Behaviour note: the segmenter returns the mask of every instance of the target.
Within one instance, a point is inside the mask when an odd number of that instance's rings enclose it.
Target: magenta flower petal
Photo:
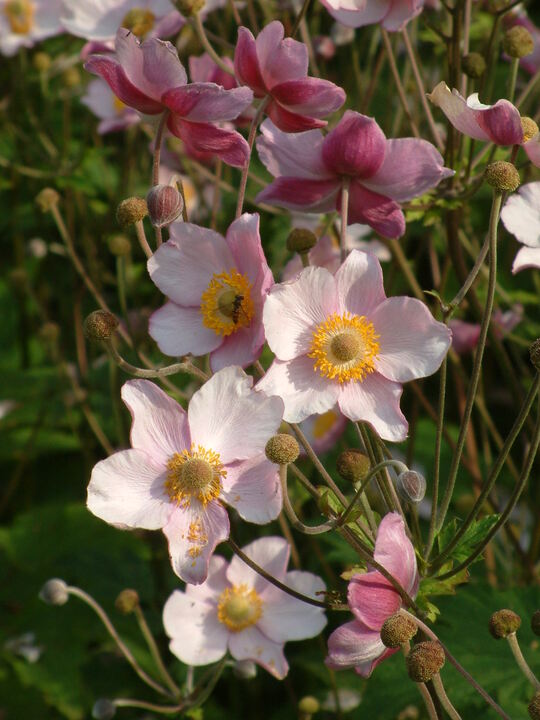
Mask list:
[[[319,180],[333,177],[324,164],[322,157],[323,136],[321,132],[313,130],[292,135],[280,130],[269,120],[265,120],[261,126],[261,134],[255,143],[261,160],[273,177],[288,176],[307,178],[314,180]]]
[[[257,626],[252,626],[238,633],[229,635],[229,650],[232,656],[237,660],[254,660],[271,674],[278,679],[282,679],[287,675],[289,666],[283,652],[283,644],[276,643],[269,639],[259,630]]]
[[[270,90],[278,83],[302,78],[307,75],[309,59],[306,45],[291,38],[284,39],[284,28],[281,22],[274,21],[267,24],[258,35],[255,43],[261,71],[266,87]]]
[[[249,86],[258,98],[267,94],[267,89],[261,73],[255,40],[250,30],[241,26],[238,30],[238,38],[235,50],[234,63],[235,72],[238,79],[241,84]]]
[[[457,319],[452,318],[448,324],[452,334],[452,347],[454,351],[460,354],[469,352],[477,345],[481,329],[480,324],[467,322]]]
[[[373,192],[357,181],[352,181],[349,190],[349,211],[348,224],[358,223],[365,224],[370,226],[384,237],[391,238],[401,237],[405,232],[405,218],[399,204],[386,196]],[[338,207],[341,199],[338,197]]]
[[[377,571],[372,571],[362,575],[354,576],[348,585],[348,602],[357,620],[371,630],[379,631],[386,619],[395,613],[401,606],[401,598],[390,582]]]
[[[415,553],[414,548],[406,533],[402,517],[396,512],[385,515],[379,527],[376,540],[374,555],[374,559],[388,570],[400,583],[410,595],[416,595],[419,580]]]
[[[336,206],[336,199],[340,186],[339,182],[333,179],[327,180],[314,180],[292,177],[279,177],[256,196],[256,202],[273,204],[292,209],[301,209],[305,211],[321,213],[333,210]]]
[[[210,501],[204,509],[198,501],[192,498],[189,507],[174,509],[167,524],[163,527],[163,531],[168,540],[169,554],[174,572],[186,582],[196,584],[204,582],[208,572],[208,564],[217,544],[227,539],[229,535],[229,518],[226,510],[218,501]]]
[[[290,554],[290,546],[284,538],[272,536],[257,539],[243,548],[244,553],[257,564],[278,580],[284,580]],[[260,594],[268,588],[268,582],[248,566],[238,556],[234,555],[226,573],[228,582],[234,585],[246,583]]]
[[[122,67],[114,57],[102,55],[92,55],[86,62],[84,66],[87,71],[102,77],[107,83],[115,95],[125,104],[145,114],[160,114],[163,110],[161,103],[153,99],[145,94],[131,83]]]
[[[429,142],[413,138],[403,138],[399,139],[387,140],[384,161],[375,174],[368,179],[364,180],[362,184],[367,188],[399,202],[405,202],[422,195],[427,191],[435,186],[442,180],[453,175],[454,171],[444,167],[444,160],[435,147]]]
[[[149,334],[156,342],[161,351],[165,354],[174,357],[192,354],[198,357],[213,351],[221,344],[222,338],[211,329],[203,325],[201,313],[199,307],[184,307],[172,302],[168,302],[152,314],[149,321]]]
[[[188,65],[191,79],[193,83],[209,82],[218,84],[227,89],[231,89],[237,87],[237,83],[235,77],[221,69],[207,53],[200,56],[190,56]],[[231,70],[235,70],[233,63],[229,57],[223,57],[222,60]]]
[[[244,520],[258,524],[265,524],[276,519],[282,509],[282,499],[281,486],[276,465],[269,462],[264,455],[261,454],[252,459],[235,463],[227,466],[227,474],[223,481],[222,496],[227,504],[234,508]]]
[[[209,82],[200,83],[192,83],[186,86],[173,88],[164,93],[162,100],[163,104],[186,120],[193,122],[212,122],[233,120],[252,103],[253,94],[250,88],[244,87],[227,90],[220,86]]]
[[[386,137],[374,119],[353,111],[347,110],[339,123],[324,139],[322,151],[323,160],[327,168],[338,175],[353,176],[357,178],[368,178],[375,174],[382,164],[384,159],[386,146]]]
[[[275,99],[288,110],[303,115],[320,118],[332,113],[341,107],[345,101],[346,97],[344,90],[333,83],[317,78],[307,77],[301,79],[282,82],[272,88],[272,94]]]
[[[268,116],[275,125],[283,131],[287,133],[299,133],[320,128],[326,126],[327,122],[316,118],[298,114],[287,109],[281,106],[278,102],[271,100],[268,104],[265,111]]]
[[[377,662],[397,651],[387,649],[381,641],[379,632],[370,630],[354,620],[337,628],[330,636],[328,640],[328,656],[325,661],[326,665],[332,669],[339,670],[355,667],[361,675],[368,678]]]
[[[366,316],[373,312],[378,306],[387,299],[384,291],[382,269],[380,263],[376,257],[368,253],[352,251],[348,256],[335,275],[339,300],[339,311],[344,312],[348,311],[357,315]]]
[[[167,124],[171,133],[182,139],[187,146],[196,153],[203,153],[210,157],[216,156],[222,159],[225,163],[235,167],[244,167],[250,156],[249,147],[245,139],[237,132],[220,128],[207,123],[196,123],[182,120],[178,115],[171,114],[168,119]]]
[[[400,409],[399,404],[402,393],[402,386],[398,383],[388,380],[374,371],[365,377],[362,382],[349,382],[338,387],[338,404],[343,414],[353,421],[362,421],[370,423],[382,439],[397,442],[405,441],[407,434],[408,424]]]
[[[264,329],[260,320],[258,321],[253,320],[250,327],[238,329],[235,333],[225,337],[217,348],[211,352],[210,359],[210,367],[214,373],[228,366],[237,365],[244,368],[250,365],[259,358],[265,340]]]
[[[260,218],[257,212],[253,214],[246,213],[231,223],[226,234],[225,241],[231,252],[240,273],[246,275],[256,290],[265,293],[273,284],[273,276],[265,258],[259,231]]]
[[[396,32],[402,30],[408,22],[422,12],[424,4],[424,0],[394,0],[389,11],[386,15],[382,24],[385,29],[389,32]]]
[[[491,138],[483,128],[479,126],[475,112],[457,90],[450,91],[450,89],[444,82],[440,82],[428,96],[432,103],[440,107],[445,115],[454,127],[464,134],[475,139],[487,141]]]

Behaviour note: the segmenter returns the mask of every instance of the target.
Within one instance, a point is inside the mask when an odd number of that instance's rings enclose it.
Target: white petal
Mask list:
[[[540,268],[540,248],[535,248],[523,247],[518,252],[515,257],[512,268],[512,273],[514,274],[524,269],[533,268]]]
[[[382,439],[397,442],[405,440],[407,435],[408,424],[399,407],[399,403],[402,392],[402,386],[385,378],[377,372],[373,372],[365,377],[362,382],[351,382],[345,383],[341,386],[338,401],[339,406],[344,415],[354,421],[365,421],[372,425]]]
[[[283,679],[286,675],[288,671],[288,664],[283,653],[283,646],[268,639],[256,626],[252,626],[229,637],[229,649],[233,657],[238,660],[252,660],[259,664],[278,679]]]
[[[244,520],[259,524],[265,524],[277,518],[282,508],[282,495],[277,466],[267,460],[265,455],[261,454],[251,459],[226,466],[227,474],[223,482],[223,488],[221,496],[227,504],[234,508]]]
[[[290,551],[289,543],[282,538],[271,536],[260,538],[242,548],[243,552],[259,566],[265,570],[276,579],[283,581],[285,577]],[[226,574],[229,582],[233,585],[245,584],[260,594],[267,590],[269,583],[260,575],[253,570],[241,559],[235,555],[232,559]]]
[[[355,315],[369,315],[381,303],[387,298],[384,291],[382,270],[378,259],[374,255],[358,250],[353,250],[335,274],[337,284],[340,307],[340,312],[349,312]]]
[[[510,196],[506,202],[501,213],[501,219],[506,229],[516,237],[522,243],[532,248],[540,248],[540,180],[522,186],[516,194]]]
[[[223,343],[223,338],[213,330],[203,325],[200,308],[182,307],[170,301],[151,315],[149,323],[149,334],[156,342],[163,353],[173,357],[178,357],[189,354],[196,356],[202,356],[217,349]]]

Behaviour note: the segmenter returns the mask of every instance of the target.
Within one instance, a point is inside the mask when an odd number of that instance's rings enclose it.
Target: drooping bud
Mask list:
[[[485,59],[481,54],[474,52],[465,55],[462,59],[462,65],[463,71],[469,78],[476,79],[480,78],[484,73],[487,67]]]
[[[499,191],[513,192],[520,186],[520,177],[518,172],[513,164],[505,161],[495,161],[487,166],[484,177],[487,183]]]
[[[239,661],[235,661],[233,668],[233,673],[238,679],[243,680],[247,680],[256,677],[257,671],[257,667],[255,663],[251,660],[243,660]]]
[[[169,225],[177,219],[182,212],[183,208],[183,200],[181,195],[177,188],[171,185],[159,184],[151,188],[146,197],[146,201],[148,209],[148,213],[151,221],[154,226],[160,228]]]
[[[296,252],[300,254],[308,253],[317,243],[317,237],[311,230],[303,228],[294,228],[289,234],[287,241],[287,249],[292,252]]]
[[[118,328],[119,322],[117,318],[112,313],[102,310],[96,310],[86,317],[84,324],[84,332],[87,339],[94,342],[98,342],[109,339]]]
[[[384,623],[381,629],[381,640],[387,648],[396,648],[400,647],[405,643],[411,640],[417,633],[418,627],[412,619],[400,613],[396,613],[388,618]]]
[[[426,480],[423,475],[413,470],[407,470],[407,471],[400,473],[397,478],[396,485],[398,492],[403,500],[416,504],[422,501],[426,492]]]
[[[521,124],[523,132],[523,143],[524,143],[536,136],[540,130],[538,124],[531,118],[527,116],[521,116]]]
[[[33,57],[32,61],[34,68],[40,72],[46,72],[50,67],[52,63],[51,57],[48,53],[44,52],[36,52]]]
[[[506,31],[503,37],[503,47],[506,54],[513,58],[521,58],[531,54],[534,49],[534,41],[529,31],[524,27],[520,25],[515,25]]]
[[[137,197],[131,197],[122,201],[118,206],[116,212],[116,217],[117,221],[122,228],[126,228],[143,219],[148,214],[148,210],[146,202],[143,198]]]
[[[364,453],[356,449],[347,449],[340,454],[337,459],[336,466],[337,471],[343,479],[354,484],[363,481],[368,475],[371,467],[369,459]]]
[[[415,682],[428,682],[438,673],[444,665],[445,661],[445,653],[440,643],[436,641],[426,641],[417,644],[411,650],[406,659],[406,664],[409,677]]]
[[[535,695],[531,701],[528,706],[528,711],[529,715],[532,720],[540,720],[540,691],[535,694]]]
[[[110,252],[114,255],[119,257],[128,255],[131,250],[131,243],[128,237],[124,235],[120,234],[116,234],[108,238],[107,242]]]
[[[540,372],[540,338],[538,338],[530,345],[529,349],[530,359],[531,363],[536,370]]]
[[[68,586],[62,579],[54,578],[49,580],[44,584],[39,593],[39,598],[44,602],[51,605],[57,605],[59,606],[65,604],[69,598]]]
[[[186,17],[190,17],[197,14],[201,11],[205,4],[205,0],[176,0],[175,4],[180,12]]]
[[[116,707],[110,700],[106,699],[98,699],[94,704],[92,711],[92,717],[95,720],[111,720],[115,716],[116,712]]]
[[[267,443],[265,449],[266,457],[271,462],[280,465],[285,465],[294,462],[298,457],[300,452],[298,443],[294,437],[286,433],[280,433],[270,438]]]
[[[319,712],[320,708],[320,704],[318,700],[313,696],[305,696],[300,700],[298,704],[298,708],[299,716],[300,720],[309,720],[315,714]]]
[[[136,590],[128,588],[120,592],[115,601],[115,607],[123,614],[131,614],[139,604],[139,596]]]
[[[536,610],[533,614],[531,620],[531,628],[534,634],[538,636],[540,636],[540,610]]]
[[[52,188],[45,188],[39,192],[35,199],[38,206],[43,212],[47,212],[51,210],[51,208],[55,206],[59,203],[60,197],[57,191]]]
[[[504,638],[518,630],[521,624],[521,619],[519,615],[510,609],[502,609],[493,613],[489,621],[489,630],[492,636],[496,639]]]

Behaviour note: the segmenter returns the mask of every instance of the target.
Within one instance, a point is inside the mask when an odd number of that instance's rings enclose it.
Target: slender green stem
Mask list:
[[[176,363],[166,367],[153,369],[146,369],[137,367],[127,362],[119,353],[115,346],[113,341],[110,339],[105,342],[105,347],[113,360],[124,371],[138,378],[160,378],[180,373],[187,373],[192,375],[202,382],[208,381],[208,375],[194,365],[188,362],[184,362]]]
[[[169,115],[169,111],[167,108],[161,116],[158,125],[154,141],[154,145],[152,171],[152,185],[155,186],[159,184],[159,175],[162,141],[167,119]],[[162,244],[162,228],[155,226],[154,227],[157,248]]]
[[[350,179],[344,178],[342,183],[341,198],[341,218],[340,241],[340,256],[341,262],[344,262],[347,256],[347,231],[348,219],[349,195]]]
[[[201,19],[197,12],[192,19],[192,25],[201,44],[205,50],[216,64],[225,72],[230,75],[235,76],[234,69],[224,62],[220,56],[216,52],[208,39]]]
[[[179,703],[178,705],[172,706],[159,705],[157,704],[130,698],[118,698],[111,701],[114,706],[118,708],[126,707],[127,708],[136,708],[146,710],[160,714],[166,714],[170,715],[179,713],[188,707],[186,702]]]
[[[507,98],[509,102],[513,103],[515,94],[516,85],[519,66],[520,58],[512,58],[510,65],[510,72],[508,85]]]
[[[447,357],[446,355],[440,368],[438,408],[436,426],[435,453],[434,461],[433,478],[432,503],[428,536],[424,557],[427,562],[435,539],[440,480],[440,470],[444,420],[446,393],[447,371]]]
[[[252,151],[258,126],[270,99],[267,95],[261,102],[252,121],[249,132],[248,138],[249,156],[242,171],[241,179],[238,194],[237,204],[235,217],[238,219],[242,215],[244,201],[248,178]]]
[[[301,522],[297,516],[292,505],[288,494],[287,481],[287,464],[279,465],[279,473],[282,491],[283,508],[292,526],[304,534],[309,535],[318,535],[332,530],[336,525],[336,521],[330,521],[314,526],[308,526]]]
[[[138,241],[143,251],[148,259],[152,257],[153,253],[151,248],[148,243],[144,229],[143,221],[140,220],[135,223],[135,229]]]
[[[290,36],[294,38],[300,26],[306,15],[307,10],[310,4],[311,0],[304,0],[302,7],[300,11],[295,20],[295,22],[291,31]]]
[[[540,682],[526,661],[523,655],[515,632],[506,636],[509,645],[517,664],[527,679],[532,684],[536,691],[540,690]]]
[[[530,93],[534,90],[536,85],[540,80],[540,68],[531,78],[521,93],[518,97],[515,104],[519,109],[528,97]]]
[[[463,720],[451,702],[445,690],[439,673],[436,673],[432,679],[433,688],[444,709],[452,720]]]
[[[389,62],[392,74],[403,110],[408,119],[414,136],[420,138],[421,136],[417,126],[413,118],[407,101],[407,97],[401,81],[394,54],[391,42],[389,37],[387,31],[381,28],[381,34],[383,42]]]
[[[447,319],[451,318],[454,313],[462,302],[477,278],[482,268],[485,259],[489,251],[490,245],[490,238],[488,236],[476,258],[474,265],[462,286],[450,303],[449,303],[447,312],[445,314]]]
[[[182,693],[180,689],[176,684],[169,673],[162,659],[153,635],[148,625],[145,617],[139,604],[135,604],[134,613],[141,632],[147,644],[153,659],[165,683],[176,697],[180,697]]]

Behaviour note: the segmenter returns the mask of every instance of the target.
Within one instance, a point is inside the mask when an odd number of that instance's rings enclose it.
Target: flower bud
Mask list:
[[[281,433],[270,438],[266,444],[265,451],[267,459],[271,462],[280,465],[285,465],[293,462],[298,458],[300,450],[297,441],[292,435],[285,433]]]
[[[381,629],[381,640],[387,648],[396,648],[400,647],[405,643],[409,641],[417,634],[418,628],[415,622],[410,617],[397,613],[387,618]]]
[[[81,86],[81,73],[77,67],[73,66],[68,68],[63,72],[62,76],[62,80],[64,87],[69,88],[73,88]]]
[[[300,253],[300,254],[307,253],[317,244],[317,237],[311,230],[303,228],[294,228],[289,234],[287,241],[287,247],[289,251]]]
[[[305,696],[299,701],[298,705],[299,717],[306,720],[316,713],[318,713],[320,709],[320,704],[316,697],[310,696]]]
[[[107,242],[110,252],[114,255],[119,257],[128,255],[131,250],[131,243],[128,237],[119,233],[108,238]]]
[[[535,695],[531,701],[528,706],[528,711],[529,715],[532,720],[540,720],[540,691],[535,694]]]
[[[538,134],[539,130],[538,124],[531,118],[527,116],[521,116],[521,122],[523,133],[523,143],[524,143],[536,136]]]
[[[474,52],[465,55],[462,59],[462,65],[463,71],[469,78],[476,79],[480,78],[484,73],[487,67],[485,59],[481,54]]]
[[[59,203],[60,196],[57,191],[52,188],[45,188],[39,192],[35,199],[38,206],[43,212],[47,212],[51,210],[55,206]]]
[[[148,210],[146,202],[143,198],[135,197],[131,197],[122,201],[118,206],[116,212],[116,218],[119,225],[123,228],[130,226],[143,219],[148,214]]]
[[[35,69],[40,72],[46,72],[50,67],[52,63],[51,57],[48,53],[44,52],[38,52],[33,55],[32,62]]]
[[[538,636],[540,636],[540,610],[536,610],[533,614],[531,620],[531,628],[534,634]]]
[[[530,359],[531,363],[536,370],[540,372],[540,338],[538,338],[530,345],[529,349]]]
[[[534,41],[529,31],[524,27],[520,25],[515,25],[506,31],[503,37],[503,47],[506,54],[513,58],[521,58],[530,55],[534,49]]]
[[[426,492],[426,481],[423,475],[413,470],[409,470],[399,474],[397,478],[396,485],[398,492],[403,500],[416,504],[422,501]]]
[[[116,707],[110,700],[106,699],[98,699],[94,704],[92,711],[92,717],[95,720],[111,720],[115,716],[116,712]]]
[[[151,221],[154,226],[160,228],[170,224],[179,217],[183,209],[183,202],[181,194],[175,186],[160,184],[151,188],[146,197],[146,201],[148,209],[148,213]]]
[[[362,482],[368,476],[371,467],[369,459],[366,455],[359,450],[355,449],[347,449],[340,454],[337,459],[336,466],[337,471],[342,478],[347,481],[353,483]]]
[[[496,639],[504,638],[511,634],[515,633],[519,628],[521,624],[521,620],[520,616],[510,609],[502,609],[493,613],[489,621],[489,630],[492,636]]]
[[[131,614],[139,604],[139,596],[136,590],[127,588],[120,592],[115,601],[115,607],[123,614]]]
[[[58,324],[51,322],[46,322],[40,327],[39,334],[40,338],[44,343],[54,345],[58,341],[60,334],[60,327]]]
[[[255,663],[251,660],[243,660],[239,661],[235,661],[233,668],[233,673],[238,679],[243,680],[247,680],[256,677],[257,671],[257,667]]]
[[[443,649],[439,642],[435,641],[426,641],[419,643],[412,648],[406,659],[407,670],[410,679],[416,682],[427,682],[439,673],[445,662],[445,654]]]
[[[513,164],[505,161],[495,161],[487,166],[484,177],[487,183],[499,191],[513,192],[520,186],[520,177],[518,172]]]
[[[109,339],[114,333],[119,325],[119,321],[112,313],[102,310],[96,310],[86,317],[84,324],[84,332],[87,339],[93,342],[98,342]]]
[[[44,584],[39,593],[39,598],[44,602],[51,605],[57,605],[59,606],[64,604],[68,601],[69,595],[66,582],[58,578],[54,578],[49,580]]]
[[[178,9],[185,17],[189,17],[198,14],[203,8],[205,4],[205,0],[176,0],[175,4]]]

